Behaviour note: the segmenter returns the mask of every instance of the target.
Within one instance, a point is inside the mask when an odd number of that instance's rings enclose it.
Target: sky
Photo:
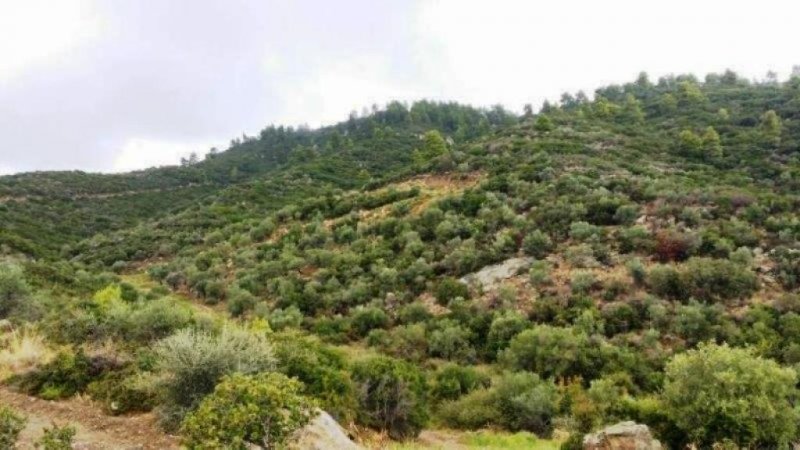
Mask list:
[[[320,126],[346,119],[349,112],[393,100],[412,101],[417,99],[452,100],[484,107],[499,103],[519,112],[524,104],[557,100],[562,92],[588,91],[607,84],[631,81],[643,70],[653,79],[667,74],[720,72],[729,68],[748,78],[761,79],[771,69],[784,79],[799,61],[795,19],[800,16],[800,3],[795,0],[730,1],[646,0],[562,0],[554,2],[515,0],[293,0],[0,0],[0,173],[42,170],[124,171],[177,163],[191,152],[204,153],[213,146],[224,149],[233,137],[256,134],[268,124]]]

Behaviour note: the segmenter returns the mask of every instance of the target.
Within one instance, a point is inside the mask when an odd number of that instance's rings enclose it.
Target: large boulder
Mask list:
[[[344,450],[362,450],[362,448],[353,442],[348,436],[345,430],[338,424],[334,418],[324,411],[320,411],[318,415],[308,424],[304,427],[296,432],[289,446],[290,450],[327,450],[331,449]]]
[[[661,450],[662,447],[659,441],[653,438],[647,426],[630,421],[626,421],[608,427],[596,433],[585,435],[583,441],[583,446],[584,450]]]

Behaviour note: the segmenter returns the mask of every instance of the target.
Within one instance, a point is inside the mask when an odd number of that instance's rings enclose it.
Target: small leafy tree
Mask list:
[[[541,132],[547,132],[553,130],[554,126],[552,120],[548,116],[544,115],[539,115],[536,119],[534,126],[534,130]]]
[[[421,164],[426,162],[434,158],[444,155],[448,153],[447,143],[438,130],[432,130],[425,133],[422,138],[423,144],[421,148],[415,150],[413,156],[416,163]]]
[[[191,449],[204,449],[223,448],[243,450],[255,445],[268,449],[282,448],[292,433],[309,422],[317,412],[313,401],[301,395],[302,386],[300,382],[277,373],[263,373],[252,376],[237,374],[228,376],[215,388],[214,392],[204,399],[197,409],[185,418],[182,428],[186,446]]]
[[[796,373],[790,369],[781,367],[773,361],[755,357],[750,350],[731,348],[726,345],[707,344],[686,353],[677,355],[667,365],[663,396],[667,415],[686,434],[687,440],[705,449],[715,443],[729,440],[741,447],[756,448],[785,448],[797,434],[798,411],[793,408],[790,400],[795,394]]]
[[[716,130],[712,127],[707,127],[702,136],[703,159],[713,159],[721,157],[723,153],[720,137]]]

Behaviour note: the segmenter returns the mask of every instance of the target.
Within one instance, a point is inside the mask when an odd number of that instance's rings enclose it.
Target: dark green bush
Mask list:
[[[100,357],[88,357],[81,348],[75,351],[65,350],[58,353],[52,361],[31,372],[15,377],[12,382],[18,385],[28,393],[50,400],[65,398],[84,391],[91,382],[107,372],[119,369],[120,365],[118,362]]]
[[[556,386],[552,381],[540,379],[538,375],[529,373],[519,372],[521,373],[506,374],[498,381],[494,388],[496,405],[499,412],[499,425],[511,431],[517,431],[521,430],[530,431],[541,437],[549,437],[553,430],[552,420],[556,413],[556,404],[558,396]]]
[[[490,381],[488,377],[484,374],[471,367],[452,364],[447,364],[438,370],[434,376],[431,392],[433,397],[438,400],[454,400],[479,388],[488,386]]]
[[[360,423],[373,428],[387,431],[392,438],[401,439],[417,436],[428,421],[427,388],[424,376],[417,368],[405,362],[386,357],[375,357],[355,363],[352,370],[352,377],[357,389],[359,404],[358,419]]]
[[[437,302],[441,305],[445,306],[449,304],[449,302],[459,297],[465,299],[469,298],[469,291],[466,285],[455,279],[448,277],[439,282],[435,290],[435,295]]]
[[[553,243],[549,236],[540,230],[534,230],[526,235],[522,243],[522,247],[526,254],[538,259],[541,259],[547,256],[553,249]]]
[[[508,366],[517,370],[528,370],[545,377],[571,377],[580,376],[590,380],[598,369],[593,359],[598,356],[588,337],[581,332],[569,328],[555,327],[547,325],[538,325],[533,328],[523,331],[514,337],[500,359]]]
[[[274,334],[275,352],[277,363],[277,369],[288,376],[297,379],[303,383],[303,392],[319,401],[322,408],[343,423],[348,423],[354,418],[357,407],[355,388],[351,380],[344,355],[333,349],[320,343],[317,339],[303,336],[292,332]]]
[[[359,307],[354,310],[351,316],[351,328],[354,334],[359,338],[364,337],[373,329],[384,328],[388,326],[390,321],[388,316],[383,309],[376,307]]]
[[[108,373],[88,385],[86,390],[92,399],[102,404],[107,413],[115,415],[133,412],[142,412],[149,411],[155,407],[157,402],[157,394],[152,383],[133,370],[123,370],[121,371]]]

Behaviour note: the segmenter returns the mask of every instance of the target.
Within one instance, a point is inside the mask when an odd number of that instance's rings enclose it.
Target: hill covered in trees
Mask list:
[[[50,399],[86,392],[115,414],[156,409],[166,429],[180,430],[188,446],[243,446],[245,442],[282,442],[320,406],[353,430],[378,430],[400,441],[429,428],[492,429],[532,433],[541,438],[569,434],[562,447],[579,448],[583,434],[625,419],[645,423],[669,446],[785,448],[799,437],[798,374],[800,367],[800,80],[751,82],[728,72],[700,81],[691,76],[666,77],[652,83],[644,74],[632,83],[599,89],[591,99],[580,92],[517,117],[499,108],[483,110],[453,104],[393,103],[371,114],[317,130],[268,127],[257,136],[233,140],[229,149],[183,165],[127,174],[37,173],[0,178],[0,240],[8,261],[0,269],[0,312],[16,330],[4,340],[38,339],[40,354],[20,366],[12,349],[0,356],[0,374],[17,389]],[[278,427],[254,431],[253,417],[235,414],[243,402]]]

